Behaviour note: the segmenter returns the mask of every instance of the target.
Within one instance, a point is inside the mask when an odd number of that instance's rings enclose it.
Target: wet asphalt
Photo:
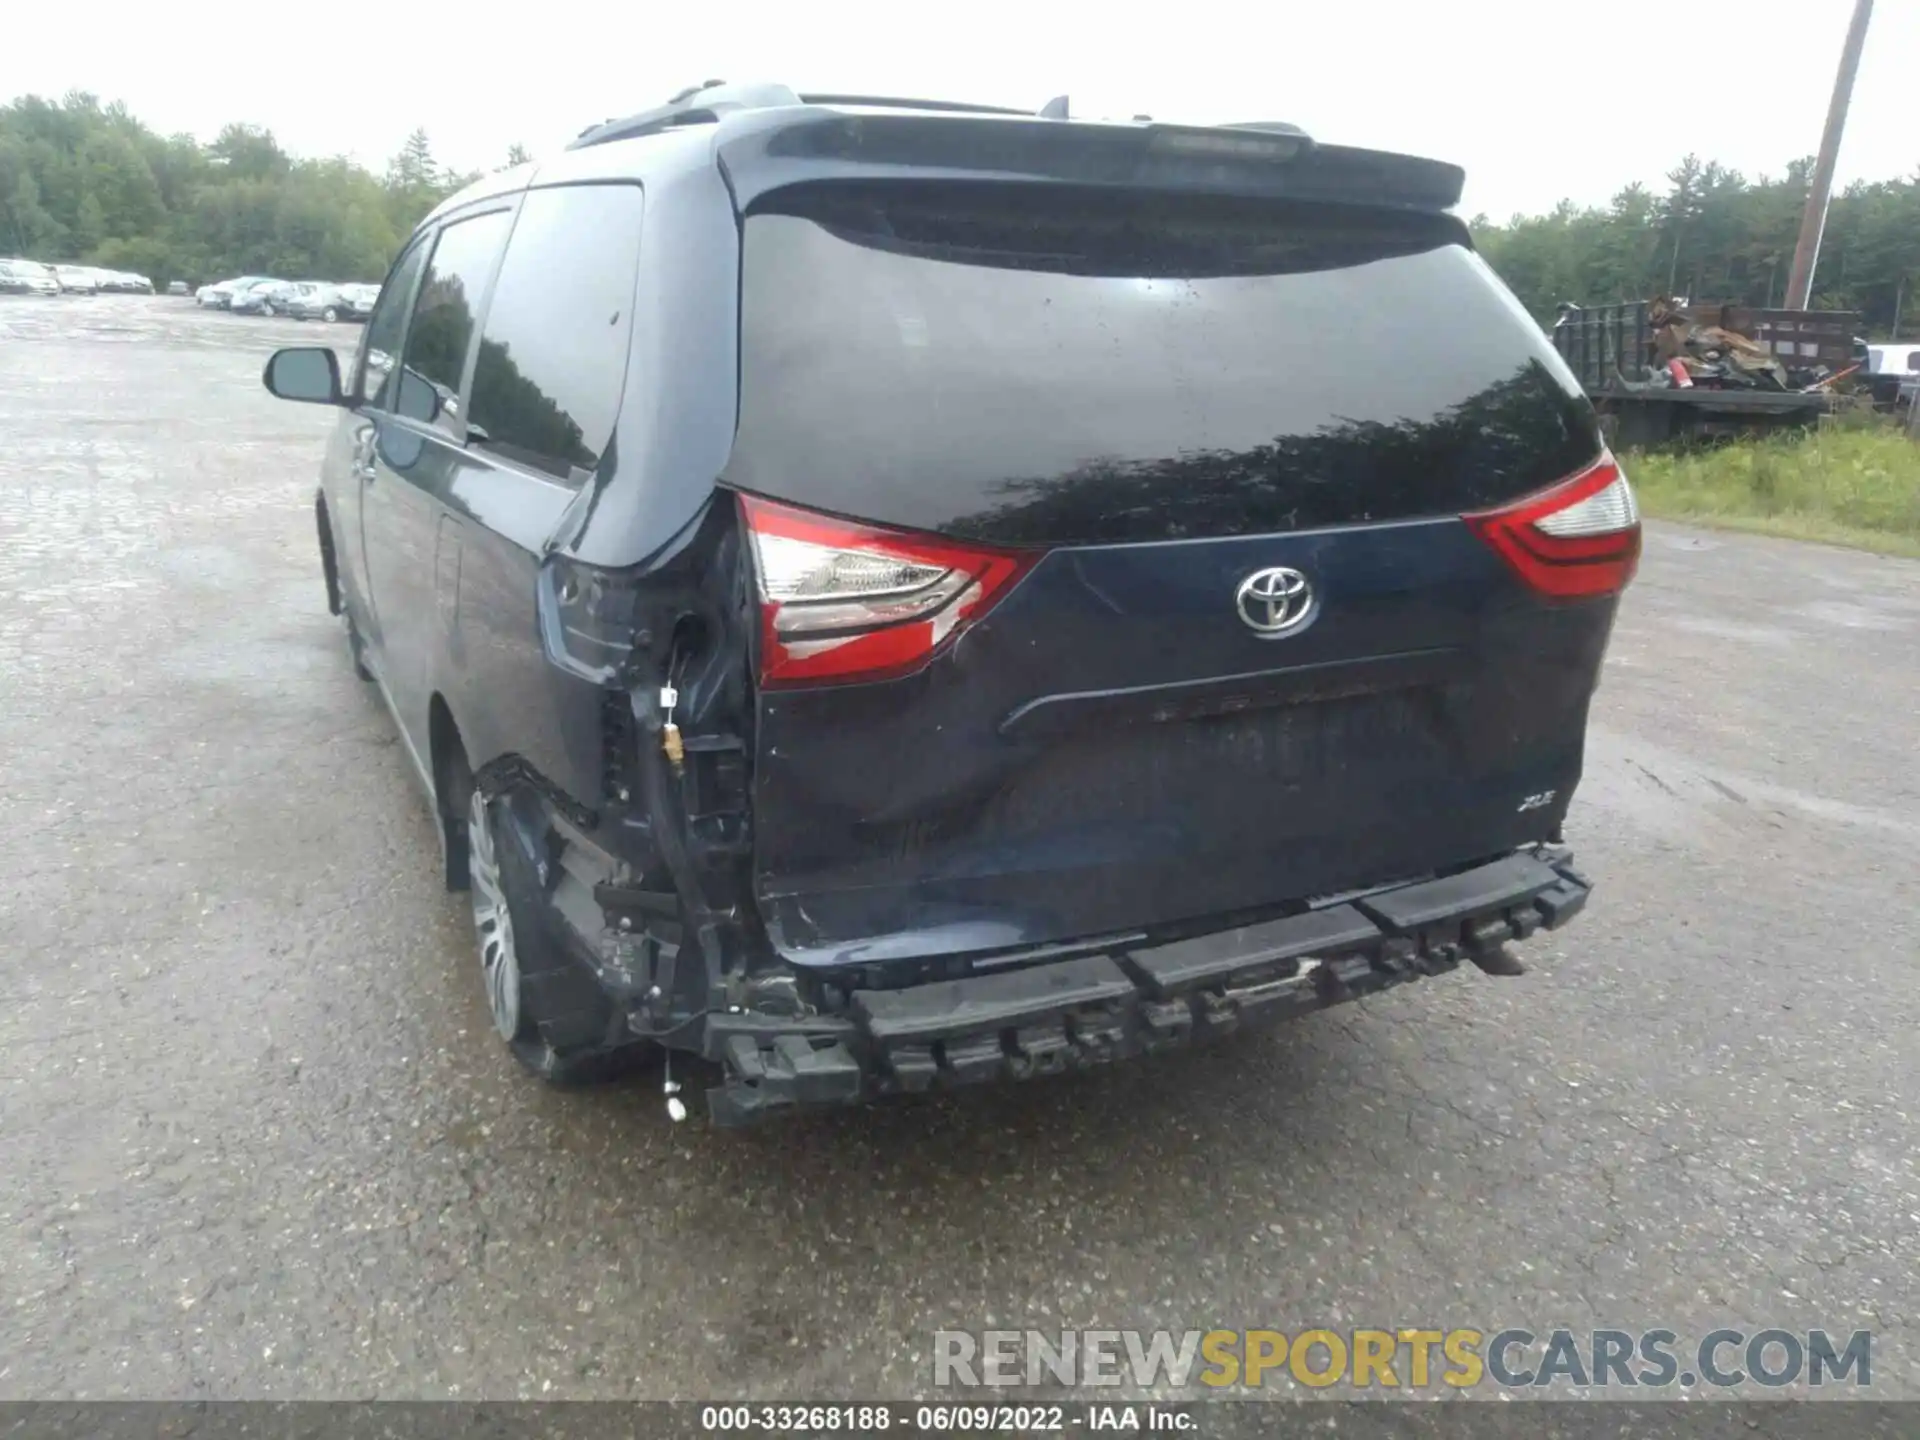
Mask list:
[[[1600,890],[1577,926],[1528,945],[1523,979],[1462,972],[1190,1054],[1084,1078],[820,1116],[739,1134],[671,1124],[652,1085],[558,1093],[523,1075],[490,1033],[460,901],[437,890],[430,818],[375,691],[355,680],[322,598],[311,505],[327,412],[270,400],[257,373],[277,343],[355,343],[356,330],[200,313],[185,299],[0,300],[0,1245],[0,1397],[904,1397],[927,1391],[936,1328],[1664,1327],[1695,1336],[1717,1327],[1873,1329],[1875,1392],[1920,1397],[1920,766],[1920,564],[1657,525],[1615,638],[1568,837]]]

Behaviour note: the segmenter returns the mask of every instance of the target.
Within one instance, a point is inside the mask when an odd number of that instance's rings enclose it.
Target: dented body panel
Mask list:
[[[991,951],[1276,906],[1497,854],[1555,835],[1580,776],[1588,700],[1612,624],[1612,600],[1578,608],[1545,608],[1516,593],[1492,555],[1454,520],[1333,533],[1057,551],[1005,603],[924,673],[874,686],[768,695],[760,707],[755,881],[769,932],[785,959],[808,966],[859,963],[894,955]],[[1261,565],[1295,563],[1312,572],[1325,597],[1325,616],[1283,650],[1250,634],[1224,602],[1238,577]]]

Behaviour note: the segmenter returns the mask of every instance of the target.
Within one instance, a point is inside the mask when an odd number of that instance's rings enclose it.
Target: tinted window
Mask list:
[[[389,384],[403,334],[406,315],[415,280],[424,262],[428,247],[423,240],[404,253],[389,277],[363,332],[353,392],[354,402],[383,409],[391,409]]]
[[[642,193],[636,186],[606,185],[537,190],[526,195],[489,308],[472,384],[469,442],[576,485],[595,468],[611,436],[625,377],[641,229]]]
[[[425,396],[438,391],[439,407],[402,404],[403,413],[417,408],[434,409],[451,425],[458,411],[457,399],[468,351],[485,291],[510,227],[510,212],[498,211],[450,224],[441,230],[415,304],[406,342],[406,367],[427,386],[408,387],[402,394]],[[433,413],[419,413],[412,416],[425,421],[434,418]]]
[[[873,520],[1012,542],[1123,541],[1273,531],[1473,510],[1561,479],[1593,457],[1599,443],[1587,405],[1545,336],[1473,253],[1451,217],[1242,200],[898,184],[789,189],[748,217],[744,233],[740,428],[727,479],[742,487]]]

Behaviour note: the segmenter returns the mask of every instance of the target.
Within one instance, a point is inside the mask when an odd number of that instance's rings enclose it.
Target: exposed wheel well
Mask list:
[[[441,830],[445,885],[451,891],[463,891],[469,888],[467,821],[468,792],[473,774],[458,727],[442,694],[435,693],[429,705],[429,738],[436,818]]]

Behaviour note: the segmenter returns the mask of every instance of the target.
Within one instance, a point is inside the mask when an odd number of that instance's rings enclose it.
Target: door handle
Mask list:
[[[377,432],[370,427],[356,438],[352,470],[355,477],[371,483],[377,476],[377,468],[374,462],[374,452],[377,441]]]

